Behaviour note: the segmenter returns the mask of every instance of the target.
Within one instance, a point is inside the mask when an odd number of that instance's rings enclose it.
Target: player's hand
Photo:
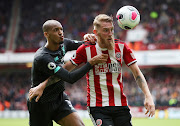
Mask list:
[[[145,99],[144,104],[146,109],[146,113],[144,114],[148,114],[149,113],[148,117],[150,117],[154,116],[155,112],[155,105],[151,96],[146,96]]]
[[[108,58],[108,54],[100,54],[95,56],[88,62],[92,65],[96,65],[94,64],[102,63],[106,62]]]
[[[93,44],[95,44],[96,39],[97,41],[95,34],[85,34],[83,37],[83,38],[85,42],[88,41],[92,43]]]
[[[32,88],[29,90],[29,101],[31,101],[34,97],[36,97],[36,100],[35,100],[37,103],[41,96],[42,96],[43,92],[44,89],[42,87],[41,85],[39,85],[33,88]],[[36,96],[37,96],[37,97]]]

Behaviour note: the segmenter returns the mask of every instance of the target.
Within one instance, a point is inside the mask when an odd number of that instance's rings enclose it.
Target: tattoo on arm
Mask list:
[[[141,89],[144,87],[146,87],[146,84],[144,80],[142,80],[144,79],[139,76],[136,77],[136,82]]]
[[[59,78],[55,76],[51,76],[48,80],[47,85],[46,83],[46,87],[47,87],[61,80],[60,78],[59,80]]]

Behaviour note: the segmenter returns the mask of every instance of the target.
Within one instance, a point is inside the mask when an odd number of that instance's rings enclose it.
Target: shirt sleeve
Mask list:
[[[71,40],[66,38],[65,37],[64,42],[66,53],[68,51],[77,50],[78,47],[84,43],[83,41]]]
[[[86,54],[85,45],[84,44],[82,45],[76,50],[75,55],[74,53],[70,60],[74,65],[78,66],[79,64],[87,62],[87,55]]]
[[[39,63],[40,67],[39,68],[42,72],[47,74],[49,76],[55,75],[60,79],[67,82],[72,83],[76,82],[78,80],[84,76],[92,67],[88,61],[84,66],[81,67],[81,68],[74,70],[76,71],[70,72],[69,72],[60,66],[61,65],[56,64],[51,56],[42,56],[41,58],[40,56]]]
[[[128,66],[132,65],[133,63],[137,62],[137,61],[131,49],[124,43],[123,57],[125,64]]]
[[[84,76],[92,67],[88,61],[87,63],[80,68],[75,70],[76,71],[70,72],[69,72],[63,68],[60,67],[60,68],[55,74],[57,77],[63,80],[72,84]]]

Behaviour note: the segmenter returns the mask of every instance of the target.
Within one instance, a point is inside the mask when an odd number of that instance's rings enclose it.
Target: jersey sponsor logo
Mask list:
[[[121,65],[118,63],[107,63],[109,64],[106,63],[104,64],[98,64],[94,66],[95,68],[95,74],[97,75],[107,73],[109,72],[114,73],[120,73],[121,71]]]
[[[120,60],[121,58],[121,53],[120,52],[116,52],[115,56],[117,60]]]
[[[97,126],[101,126],[102,124],[102,120],[101,119],[97,119],[96,122]]]
[[[48,68],[51,70],[55,69],[56,68],[56,64],[52,62],[49,62],[48,64]]]

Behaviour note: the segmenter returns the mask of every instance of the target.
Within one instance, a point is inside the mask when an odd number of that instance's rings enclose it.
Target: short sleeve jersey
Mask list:
[[[71,62],[75,65],[78,65],[84,62],[88,61],[93,57],[99,54],[108,54],[108,59],[106,63],[100,63],[96,65],[88,72],[86,76],[87,82],[87,105],[91,107],[113,106],[127,106],[127,102],[125,94],[123,92],[122,71],[122,66],[123,60],[127,66],[129,66],[134,63],[136,62],[136,58],[135,58],[131,49],[123,42],[117,39],[115,39],[115,49],[113,50],[109,50],[101,48],[96,44],[94,45],[86,43],[82,45],[77,49],[76,54],[71,58]]]

